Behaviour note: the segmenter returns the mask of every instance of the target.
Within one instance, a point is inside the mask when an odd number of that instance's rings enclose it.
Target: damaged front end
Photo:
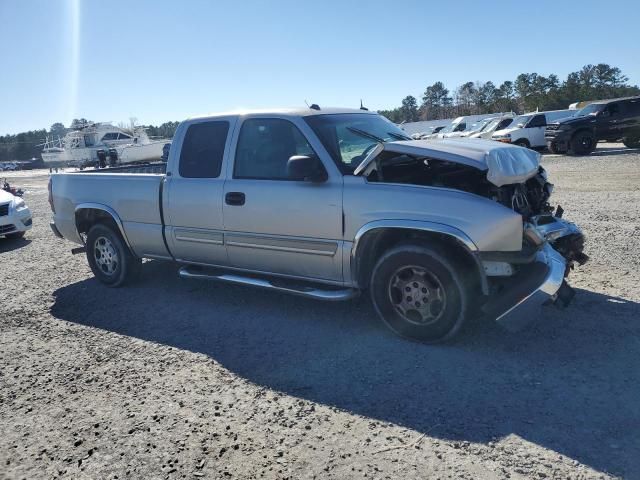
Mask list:
[[[584,236],[576,225],[563,219],[563,207],[553,208],[549,202],[553,187],[539,163],[540,154],[527,149],[488,141],[460,140],[396,142],[378,145],[357,168],[355,174],[363,174],[369,182],[402,183],[459,190],[488,198],[520,214],[523,222],[522,247],[519,251],[478,252],[491,289],[482,310],[510,331],[519,330],[539,316],[539,307],[545,304],[554,304],[564,307],[570,303],[575,293],[565,280],[576,264],[583,265],[588,259],[584,252]]]
[[[496,252],[484,252],[480,254],[484,264],[492,264],[497,261],[506,263],[514,267],[511,275],[492,278],[492,295],[483,308],[484,313],[493,318],[501,325],[511,331],[518,331],[537,318],[541,305],[555,304],[560,307],[567,307],[575,295],[573,288],[567,283],[566,279],[575,264],[582,265],[588,261],[588,257],[584,252],[584,236],[576,225],[561,218],[562,208],[558,207],[555,215],[544,214],[531,217],[525,228],[524,251],[534,252],[529,261],[509,263],[515,259],[504,255],[496,257]]]

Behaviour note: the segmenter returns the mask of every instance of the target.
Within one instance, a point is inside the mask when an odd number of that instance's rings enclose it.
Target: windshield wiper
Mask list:
[[[379,143],[385,143],[385,140],[375,135],[359,129],[355,127],[346,127],[346,129],[356,134],[361,136],[375,141]]]
[[[387,134],[394,138],[398,140],[412,140],[412,138],[405,135],[403,135],[391,132],[387,132]]]

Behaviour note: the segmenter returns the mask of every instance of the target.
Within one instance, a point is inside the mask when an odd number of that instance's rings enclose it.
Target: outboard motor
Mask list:
[[[108,151],[109,158],[109,162],[110,166],[113,166],[117,165],[118,161],[118,155],[116,149],[110,148]]]
[[[107,156],[105,150],[101,149],[100,149],[95,153],[97,154],[98,162],[98,167],[100,168],[104,168],[108,165],[106,160]]]

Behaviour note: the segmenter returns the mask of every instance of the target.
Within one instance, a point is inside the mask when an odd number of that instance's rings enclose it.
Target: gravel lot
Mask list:
[[[603,144],[593,156],[581,158],[548,155],[543,162],[556,186],[553,199],[586,231],[591,262],[575,271],[570,281],[579,293],[568,310],[547,309],[534,327],[514,335],[481,321],[455,345],[425,346],[397,339],[379,324],[366,298],[340,304],[328,304],[246,288],[178,279],[176,265],[158,262],[145,262],[141,280],[127,289],[107,289],[94,281],[83,255],[70,255],[71,244],[56,239],[50,231],[46,186],[48,171],[8,173],[15,185],[27,188],[25,199],[34,213],[34,227],[22,241],[0,241],[0,478],[434,478],[640,478],[640,204],[640,153],[615,144]]]

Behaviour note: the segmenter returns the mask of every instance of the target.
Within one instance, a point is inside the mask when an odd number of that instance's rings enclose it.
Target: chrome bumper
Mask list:
[[[526,293],[517,300],[515,304],[496,317],[496,321],[508,330],[512,331],[516,331],[521,329],[536,319],[540,314],[540,309],[544,304],[555,301],[557,293],[560,289],[564,280],[567,263],[563,256],[557,252],[547,243],[546,243],[542,250],[538,253],[535,262],[544,266],[545,268],[542,282],[532,291]]]
[[[499,324],[511,331],[517,331],[538,318],[541,312],[540,307],[545,304],[557,302],[566,306],[571,300],[575,292],[564,280],[569,269],[574,263],[583,264],[589,259],[582,251],[584,238],[580,229],[574,224],[563,219],[546,215],[532,218],[532,225],[546,242],[537,253],[534,261],[524,267],[516,276],[512,277],[510,286],[486,306],[485,311],[494,317]]]

